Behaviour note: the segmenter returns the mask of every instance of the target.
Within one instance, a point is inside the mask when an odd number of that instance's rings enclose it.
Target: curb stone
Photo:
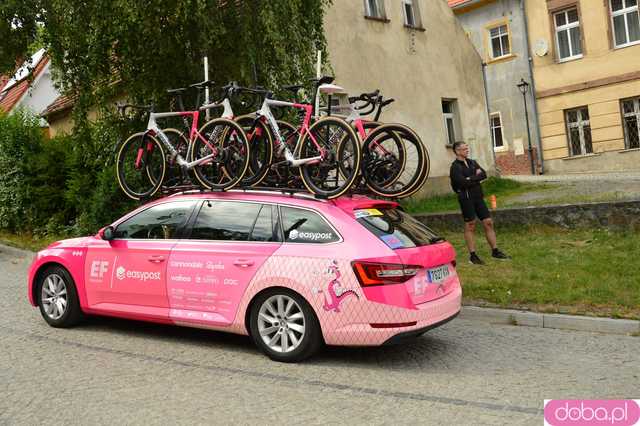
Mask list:
[[[514,310],[478,307],[474,306],[464,306],[459,318],[470,320],[480,321],[495,324],[503,324],[580,331],[594,332],[610,334],[635,334],[640,333],[640,321],[632,320],[580,316],[557,314],[548,314]]]

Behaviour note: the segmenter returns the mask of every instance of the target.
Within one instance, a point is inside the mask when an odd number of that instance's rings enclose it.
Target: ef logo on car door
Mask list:
[[[95,260],[91,262],[90,271],[90,278],[94,281],[102,281],[105,274],[109,269],[109,261],[101,260]]]

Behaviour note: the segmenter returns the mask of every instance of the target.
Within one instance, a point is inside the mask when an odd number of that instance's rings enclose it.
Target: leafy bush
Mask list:
[[[118,143],[120,133],[129,131],[121,123],[105,120],[79,127],[77,133],[45,140],[37,116],[24,112],[18,112],[10,116],[0,115],[0,168],[4,171],[0,176],[0,229],[12,232],[25,232],[40,235],[60,235],[77,236],[96,232],[101,227],[109,223],[130,209],[133,203],[124,196],[115,179],[115,149]]]

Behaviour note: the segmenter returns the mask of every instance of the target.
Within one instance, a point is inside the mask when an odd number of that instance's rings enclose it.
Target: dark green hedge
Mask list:
[[[117,185],[114,168],[115,148],[127,130],[117,121],[105,120],[83,126],[76,126],[77,131],[72,135],[46,139],[39,125],[39,118],[25,112],[19,111],[11,115],[0,115],[0,228],[9,232],[75,236],[94,233],[101,227],[111,222],[133,207],[134,203],[127,199]]]

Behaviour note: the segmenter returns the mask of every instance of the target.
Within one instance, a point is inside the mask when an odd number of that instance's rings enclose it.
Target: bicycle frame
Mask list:
[[[218,150],[213,146],[201,135],[197,129],[200,111],[189,111],[187,112],[178,112],[150,113],[145,135],[157,136],[161,142],[171,155],[176,158],[176,162],[182,167],[188,170],[207,162],[213,158],[218,154]],[[172,145],[165,133],[161,130],[157,124],[156,119],[172,117],[184,117],[187,116],[192,116],[192,121],[189,138],[189,145],[192,145],[198,137],[203,142],[211,149],[212,153],[195,161],[189,162],[182,157]],[[140,155],[136,161],[138,167],[140,159]]]
[[[261,108],[256,114],[258,119],[264,117],[276,138],[276,144],[279,150],[284,152],[285,161],[292,167],[297,167],[308,164],[314,164],[323,160],[326,154],[326,150],[318,144],[317,140],[309,131],[310,123],[313,111],[313,106],[309,105],[276,100],[265,98]],[[308,134],[314,144],[320,152],[320,156],[306,158],[298,160],[288,147],[283,138],[276,120],[271,111],[270,106],[290,107],[298,109],[303,109],[306,113],[302,124],[299,130],[299,135],[296,144],[296,149],[301,142],[304,136]]]

